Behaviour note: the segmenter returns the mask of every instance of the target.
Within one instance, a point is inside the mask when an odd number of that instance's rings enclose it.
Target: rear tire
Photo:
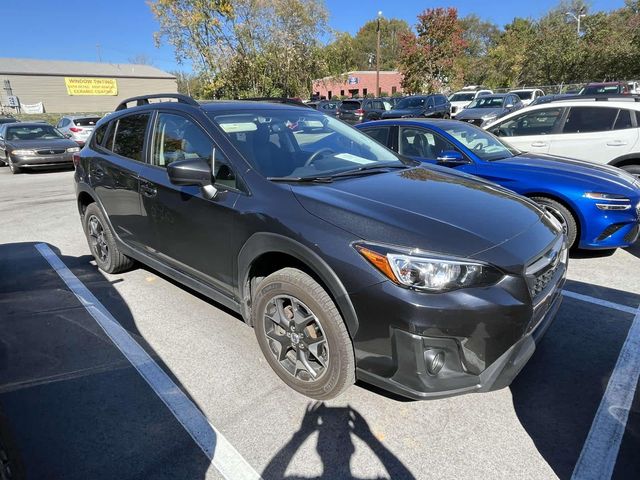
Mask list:
[[[328,400],[341,394],[355,382],[355,363],[352,343],[343,320],[330,296],[312,277],[302,271],[292,268],[284,268],[263,279],[259,284],[252,298],[251,318],[259,345],[269,365],[288,386],[300,393],[317,400]]]
[[[566,235],[568,248],[572,248],[576,242],[578,227],[577,221],[572,212],[563,205],[555,200],[545,197],[531,197],[532,200],[538,204],[541,208],[555,217],[562,225]]]
[[[122,272],[131,268],[134,264],[133,260],[121,253],[118,248],[113,234],[100,209],[94,202],[86,207],[83,218],[83,224],[88,243],[92,254],[99,268],[105,272],[113,274]]]

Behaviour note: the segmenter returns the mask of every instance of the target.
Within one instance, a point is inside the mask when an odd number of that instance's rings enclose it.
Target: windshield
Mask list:
[[[469,101],[469,102],[473,100],[475,96],[475,93],[455,93],[449,97],[449,101],[452,102],[458,102]]]
[[[426,101],[426,97],[406,97],[399,101],[396,106],[397,109],[413,109],[420,108],[424,106]]]
[[[483,96],[476,99],[470,104],[466,107],[470,109],[475,108],[501,108],[504,101],[504,97]]]
[[[528,100],[532,98],[533,94],[533,92],[531,91],[514,91],[510,93],[512,93],[516,95],[522,100]]]
[[[214,112],[208,113],[214,121],[226,134],[237,149],[256,170],[265,177],[288,177],[299,178],[325,176],[341,172],[379,165],[401,167],[405,165],[395,153],[371,139],[366,135],[338,120],[317,112],[294,109],[266,109],[247,112]]]
[[[470,150],[481,159],[485,161],[492,161],[510,158],[520,153],[518,150],[506,145],[493,135],[479,128],[473,126],[467,123],[459,122],[460,123],[443,129]]]
[[[65,138],[63,135],[50,125],[42,124],[44,125],[18,126],[7,128],[6,136],[7,140],[35,140],[56,139]]]

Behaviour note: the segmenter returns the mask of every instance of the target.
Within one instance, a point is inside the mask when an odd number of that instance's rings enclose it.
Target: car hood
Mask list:
[[[415,116],[421,114],[424,110],[421,108],[417,108],[413,109],[393,109],[382,113],[382,118],[400,118],[404,116]]]
[[[62,139],[51,139],[19,140],[12,140],[6,143],[14,149],[37,149],[60,148],[64,148],[77,147],[77,142],[64,138]]]
[[[536,255],[557,238],[557,231],[537,207],[530,201],[494,184],[466,175],[434,168],[417,167],[402,171],[337,180],[330,184],[296,184],[291,189],[304,208],[312,214],[367,241],[395,245],[448,255],[491,261],[506,268],[521,268],[524,262]],[[502,255],[488,254],[498,246],[504,250]]]
[[[451,106],[457,107],[458,108],[462,108],[467,105],[468,105],[472,102],[470,101],[452,101],[454,102],[450,102]]]
[[[504,108],[466,108],[459,112],[455,119],[476,119],[493,114],[500,115],[504,112]]]
[[[495,161],[495,163],[520,170],[524,173],[536,172],[547,177],[562,177],[568,180],[580,180],[587,188],[604,193],[620,193],[624,194],[635,193],[635,197],[640,195],[640,186],[635,178],[621,169],[606,165],[600,165],[584,161],[549,155],[524,153],[507,159]]]

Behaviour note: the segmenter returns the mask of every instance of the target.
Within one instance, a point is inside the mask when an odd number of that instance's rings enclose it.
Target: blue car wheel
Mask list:
[[[562,204],[554,200],[544,197],[532,197],[531,199],[537,203],[543,210],[550,214],[560,222],[567,237],[567,244],[570,249],[573,246],[577,237],[577,221],[571,212]]]

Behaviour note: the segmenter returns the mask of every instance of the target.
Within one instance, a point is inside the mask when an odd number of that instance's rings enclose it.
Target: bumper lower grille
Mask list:
[[[40,155],[57,155],[65,153],[66,149],[40,149],[42,150],[37,150],[37,154]]]
[[[623,224],[614,224],[610,225],[597,237],[596,241],[601,241],[607,238],[612,235],[625,225],[625,224],[621,223]]]
[[[536,302],[542,298],[542,294],[551,283],[559,269],[565,268],[567,257],[567,249],[563,238],[561,238],[550,248],[528,266],[526,270],[526,279],[532,299]]]

